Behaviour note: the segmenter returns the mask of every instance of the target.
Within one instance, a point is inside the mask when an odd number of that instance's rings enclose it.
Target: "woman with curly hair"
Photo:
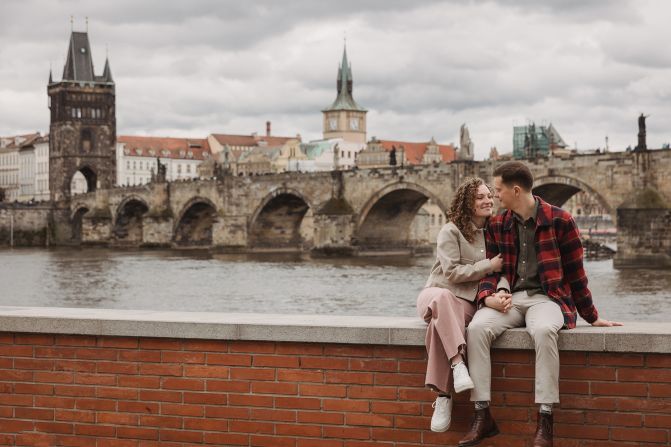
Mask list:
[[[460,185],[450,206],[446,223],[439,232],[437,239],[437,257],[425,287],[417,298],[417,312],[428,324],[425,342],[428,355],[428,360],[425,384],[438,393],[431,422],[431,431],[445,432],[450,426],[453,401],[450,393],[452,386],[457,393],[470,389],[474,386],[464,362],[466,342],[465,329],[476,311],[475,301],[479,280],[489,273],[501,271],[502,261],[500,254],[490,260],[485,257],[484,225],[493,212],[493,193],[481,178],[469,178]]]

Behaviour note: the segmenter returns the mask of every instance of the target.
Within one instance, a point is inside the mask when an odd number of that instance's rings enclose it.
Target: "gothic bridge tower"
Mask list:
[[[337,96],[332,105],[322,111],[323,115],[323,135],[324,139],[336,138],[342,138],[347,142],[366,144],[366,110],[358,105],[353,98],[353,80],[351,68],[347,57],[346,48],[344,48],[342,60],[341,64],[338,70],[337,83]]]
[[[107,59],[101,76],[95,76],[87,32],[72,32],[61,82],[54,82],[50,73],[48,86],[49,106],[51,114],[50,123],[49,154],[49,184],[51,199],[55,201],[70,200],[71,182],[75,173],[80,172],[86,180],[87,190],[91,192],[99,188],[110,188],[115,184],[116,170],[115,146],[116,140],[115,97],[115,86]]]

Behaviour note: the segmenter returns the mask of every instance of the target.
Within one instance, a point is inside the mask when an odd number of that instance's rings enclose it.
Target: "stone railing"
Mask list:
[[[454,445],[469,425],[471,407],[466,395],[458,395],[453,426],[446,434],[428,431],[433,393],[423,387],[426,356],[423,344],[425,327],[418,319],[400,318],[248,314],[190,313],[145,311],[0,307],[0,445],[127,447],[217,445],[324,447]],[[560,333],[562,402],[554,414],[557,446],[665,445],[671,443],[671,324],[629,324],[620,328],[581,327]],[[533,349],[527,333],[520,329],[508,331],[497,341],[493,356],[493,411],[502,433],[486,445],[528,445],[535,426]]]

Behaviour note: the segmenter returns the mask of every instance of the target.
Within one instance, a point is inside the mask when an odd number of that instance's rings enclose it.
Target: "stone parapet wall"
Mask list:
[[[51,210],[48,206],[42,205],[11,205],[0,207],[0,246],[9,246],[13,244],[15,246],[44,246],[48,244],[48,235],[49,217]]]
[[[428,430],[434,394],[423,387],[426,354],[423,346],[424,324],[411,318],[258,315],[31,308],[0,308],[0,432],[0,445],[131,447],[217,445],[318,447],[419,446],[453,445],[468,427],[471,410],[466,394],[458,396],[452,430],[438,435]],[[611,330],[583,327],[560,334],[562,403],[555,413],[556,446],[669,445],[671,441],[671,331],[668,324],[629,325]],[[534,429],[533,380],[533,354],[527,334],[515,329],[502,336],[493,355],[493,412],[503,433],[485,445],[527,446]]]

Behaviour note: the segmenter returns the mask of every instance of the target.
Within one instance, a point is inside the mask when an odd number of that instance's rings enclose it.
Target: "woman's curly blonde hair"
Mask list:
[[[481,179],[482,178],[467,178],[458,188],[447,215],[447,219],[455,224],[467,241],[471,243],[474,241],[475,233],[471,221],[474,211],[474,206],[478,188],[482,185],[486,185],[491,192],[492,188]]]

